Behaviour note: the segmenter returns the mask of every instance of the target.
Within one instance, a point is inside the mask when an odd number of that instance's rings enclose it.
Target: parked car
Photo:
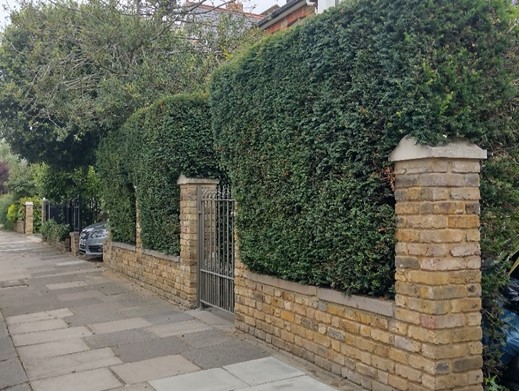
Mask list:
[[[108,235],[107,225],[106,222],[101,222],[86,227],[81,231],[79,239],[79,253],[90,256],[103,256],[103,242],[107,239]]]

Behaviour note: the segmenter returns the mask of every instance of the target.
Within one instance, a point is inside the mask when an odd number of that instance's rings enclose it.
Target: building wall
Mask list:
[[[275,23],[265,29],[265,30],[269,35],[277,31],[285,29],[295,24],[299,21],[309,16],[315,15],[315,6],[304,5],[304,6],[287,15]]]

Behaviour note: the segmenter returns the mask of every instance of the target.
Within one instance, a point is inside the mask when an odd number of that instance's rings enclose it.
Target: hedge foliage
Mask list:
[[[13,228],[13,224],[8,218],[8,208],[12,205],[14,201],[14,197],[13,195],[8,193],[9,194],[1,194],[0,197],[0,224],[6,229],[11,229]]]
[[[63,241],[70,236],[70,228],[68,224],[58,224],[54,219],[50,219],[41,224],[41,231],[43,239],[47,240],[48,239],[55,241]]]
[[[133,170],[139,151],[137,147],[140,141],[140,131],[143,125],[146,111],[143,109],[133,114],[121,128],[108,134],[101,142],[97,152],[97,169],[100,181],[101,196],[104,202],[104,210],[108,213],[110,230],[112,240],[125,243],[135,244],[136,236],[136,202],[133,175]]]
[[[40,232],[41,223],[42,215],[42,202],[40,198],[36,196],[32,197],[23,197],[11,203],[7,208],[7,213],[5,217],[7,228],[11,229],[17,221],[21,221],[25,219],[25,202],[33,202],[33,228],[34,232]],[[5,208],[5,203],[2,207]],[[13,199],[11,197],[7,198]],[[0,208],[2,208],[1,204]]]
[[[135,198],[139,207],[143,246],[148,249],[156,250],[169,254],[179,254],[179,217],[180,191],[177,181],[181,173],[188,177],[220,177],[217,160],[214,151],[208,98],[204,95],[178,95],[159,100],[147,109],[139,111],[130,118],[121,129],[111,134],[102,144],[99,159],[105,199],[109,212],[110,225],[114,239],[129,242],[135,241]],[[136,192],[131,192],[135,185]]]
[[[517,144],[517,84],[511,83],[517,76],[517,31],[511,28],[509,0],[358,0],[347,2],[297,27],[263,40],[238,59],[219,70],[213,77],[211,89],[213,124],[224,167],[228,171],[239,206],[238,233],[243,261],[253,270],[305,283],[329,286],[351,293],[386,295],[393,285],[394,237],[394,217],[389,154],[404,136],[411,135],[423,143],[437,144],[459,137],[468,139],[489,150],[491,158],[484,176],[488,183],[482,189],[492,192],[493,167],[502,172],[491,159],[515,153],[507,147]],[[516,219],[491,229],[514,228],[518,223],[519,197],[509,185],[516,183],[519,173],[515,154],[509,178],[500,176],[499,180],[509,191],[485,202],[484,207],[498,214],[505,210],[495,205],[508,196],[506,214]],[[498,243],[484,235],[485,256],[494,257],[511,243]],[[483,218],[484,230],[490,224]]]

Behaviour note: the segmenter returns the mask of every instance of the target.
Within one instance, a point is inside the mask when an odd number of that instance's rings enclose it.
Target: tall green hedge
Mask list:
[[[111,231],[114,239],[129,242],[135,242],[135,200],[139,206],[141,226],[141,238],[145,248],[171,254],[179,254],[179,188],[177,181],[181,173],[188,177],[220,177],[217,160],[214,152],[208,98],[204,95],[179,95],[159,100],[149,107],[136,113],[126,122],[122,128],[112,133],[102,142],[99,155],[99,163],[104,190],[104,197],[109,213]]]
[[[97,169],[101,184],[101,189],[104,208],[108,214],[111,235],[113,240],[125,243],[135,244],[136,234],[136,211],[135,180],[135,167],[139,165],[140,147],[142,141],[144,124],[147,110],[141,109],[132,115],[122,127],[107,134],[100,144],[97,154]]]
[[[157,102],[148,109],[143,130],[143,144],[139,146],[141,150],[139,163],[135,170],[135,180],[137,184],[137,198],[141,214],[142,239],[144,247],[170,254],[179,254],[179,213],[180,191],[177,181],[181,173],[188,177],[207,177],[218,178],[218,161],[215,157],[208,100],[206,95],[178,95]]]
[[[438,144],[458,137],[464,137],[489,150],[491,158],[488,167],[496,167],[492,159],[513,154],[509,147],[517,144],[517,82],[517,31],[511,28],[509,0],[352,0],[297,27],[263,40],[238,59],[219,70],[212,79],[211,98],[214,131],[224,167],[229,174],[239,206],[238,231],[243,261],[253,270],[300,282],[329,286],[351,293],[385,295],[393,285],[394,240],[394,216],[389,155],[404,135],[411,135],[424,143]],[[516,189],[509,189],[509,194],[498,194],[496,198],[507,197],[507,215],[514,219],[492,227],[483,219],[484,229],[517,228],[519,201]],[[511,245],[485,240],[484,256],[493,257]],[[515,154],[509,178],[499,177],[503,186],[517,182],[519,172]],[[485,208],[501,214],[504,208],[495,207],[498,200],[486,199]],[[483,176],[489,181],[483,190],[492,188],[493,171],[487,170]]]

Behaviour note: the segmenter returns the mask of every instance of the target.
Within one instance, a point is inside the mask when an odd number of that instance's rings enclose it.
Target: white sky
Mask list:
[[[282,6],[286,3],[286,0],[242,0],[244,7],[244,11],[258,14],[269,8],[275,4]],[[16,8],[17,0],[0,0],[0,30],[8,23],[9,10]],[[216,0],[215,4],[221,3],[221,1]],[[208,0],[208,4],[212,2],[212,0]]]

